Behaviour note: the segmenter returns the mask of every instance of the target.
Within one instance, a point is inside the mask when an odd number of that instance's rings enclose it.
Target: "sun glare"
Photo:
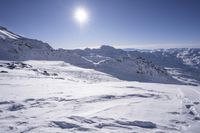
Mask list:
[[[81,7],[80,9],[80,7],[76,9],[74,13],[74,17],[76,21],[80,24],[83,24],[88,21],[88,16],[89,18],[88,13],[89,12],[85,11],[87,10]]]

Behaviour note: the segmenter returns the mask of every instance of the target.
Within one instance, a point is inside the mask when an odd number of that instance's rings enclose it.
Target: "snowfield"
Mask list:
[[[5,61],[0,61],[0,133],[62,133],[71,132],[75,133],[79,132],[104,133],[131,133],[135,132],[144,133],[177,133],[181,132],[190,133],[197,133],[200,129],[200,87],[196,86],[169,84],[153,83],[145,83],[133,81],[123,81],[104,73],[89,69],[77,67],[61,61],[35,61],[30,61],[19,62]]]

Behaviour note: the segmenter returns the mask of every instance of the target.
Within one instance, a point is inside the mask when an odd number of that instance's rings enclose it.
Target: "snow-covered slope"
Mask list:
[[[47,43],[44,43],[41,41],[36,40],[32,39],[25,38],[15,34],[7,30],[6,28],[0,27],[0,59],[7,60],[17,60],[36,59],[47,59],[49,54],[52,49]]]
[[[56,133],[54,132],[65,133],[67,132],[72,133],[84,132],[91,133],[130,133],[134,132],[143,133],[179,133],[183,132],[188,133],[195,133],[199,131],[200,109],[200,94],[199,87],[179,85],[174,85],[155,83],[148,83],[121,81],[107,74],[90,69],[80,68],[61,61],[26,61],[22,62],[0,61],[0,133],[36,133],[40,132],[45,133]]]
[[[21,38],[21,37],[9,31],[5,28],[0,26],[0,38],[4,40],[15,40]]]
[[[61,49],[55,50],[46,43],[36,40],[25,38],[15,34],[9,31],[5,28],[1,27],[0,30],[1,35],[0,42],[0,60],[16,60],[20,61],[29,60],[49,60],[64,61],[73,65],[86,68],[90,68],[106,73],[113,75],[119,79],[126,80],[131,80],[147,82],[151,82],[174,83],[181,83],[173,78],[171,76],[164,68],[154,64],[143,58],[136,56],[130,56],[127,52],[120,49],[116,49],[110,46],[102,46],[98,49],[91,49],[79,50],[81,49],[73,50],[67,50]]]
[[[191,49],[182,49],[178,52],[177,53],[176,57],[182,60],[184,64],[198,69],[200,68],[200,48],[198,49],[194,49],[195,48]]]
[[[180,48],[176,49],[168,49],[148,50],[140,50],[132,49],[134,50],[128,49],[128,51],[129,55],[135,57],[135,56],[139,56],[153,62],[153,63],[166,68],[171,75],[172,75],[179,80],[190,84],[200,84],[200,49],[198,48]]]
[[[170,49],[158,49],[152,50],[128,49],[124,49],[126,50],[131,54],[135,56],[136,55],[138,55],[154,61],[155,62],[164,66],[170,67],[174,67],[174,65],[178,67],[182,66],[183,65],[192,66],[190,67],[199,68],[200,66],[200,48],[174,48]]]
[[[177,83],[177,81],[170,77],[166,70],[159,66],[154,64],[143,58],[136,56],[131,58],[127,52],[120,49],[116,49],[110,46],[106,46],[102,45],[99,49],[94,49],[76,50],[72,50],[72,52],[78,54],[76,55],[80,55],[82,59],[93,65],[93,69],[110,74],[120,79],[125,80],[131,80],[147,82],[154,82],[173,83]]]

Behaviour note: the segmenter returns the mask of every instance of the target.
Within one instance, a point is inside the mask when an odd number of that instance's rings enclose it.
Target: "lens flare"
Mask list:
[[[80,24],[83,24],[88,21],[89,16],[87,11],[85,11],[87,10],[81,7],[80,7],[76,9],[74,13],[74,17],[76,21]]]

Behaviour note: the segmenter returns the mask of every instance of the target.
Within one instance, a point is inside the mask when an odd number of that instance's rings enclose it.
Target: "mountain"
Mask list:
[[[79,49],[72,50],[58,49],[54,49],[48,44],[41,41],[27,38],[18,35],[10,31],[3,27],[0,27],[0,60],[13,60],[17,61],[34,60],[49,60],[64,61],[73,65],[85,68],[90,68],[109,74],[122,80],[135,81],[150,82],[173,83],[181,83],[177,79],[173,78],[171,74],[165,69],[166,65],[156,62],[157,58],[153,58],[160,55],[158,54],[152,54],[152,58],[148,59],[149,53],[147,53],[136,51],[136,55],[133,51],[125,51],[121,49],[117,49],[113,47],[104,45],[97,49],[91,49],[87,48],[83,50]],[[158,60],[158,62],[162,62],[162,59]]]
[[[16,34],[11,32],[5,28],[4,27],[0,27],[0,47],[1,51],[0,54],[0,58],[3,60],[19,60],[24,59],[22,60],[31,59],[47,59],[49,54],[53,50],[48,44],[38,40],[30,39],[22,37]]]
[[[200,82],[200,48],[174,48],[170,49],[163,49],[149,50],[129,49],[128,50],[129,55],[134,57],[136,56],[140,56],[146,59],[147,60],[151,61],[155,64],[163,67],[168,70],[169,73],[179,80],[182,81],[194,84],[199,84]]]
[[[127,80],[131,80],[147,82],[173,82],[174,79],[172,79],[165,69],[152,63],[145,59],[137,56],[133,57],[130,57],[128,53],[125,51],[120,49],[116,49],[110,46],[106,46],[102,45],[99,49],[91,49],[79,50],[73,51],[76,53],[86,60],[90,63],[94,65],[94,69],[103,72],[108,73],[120,79]]]

